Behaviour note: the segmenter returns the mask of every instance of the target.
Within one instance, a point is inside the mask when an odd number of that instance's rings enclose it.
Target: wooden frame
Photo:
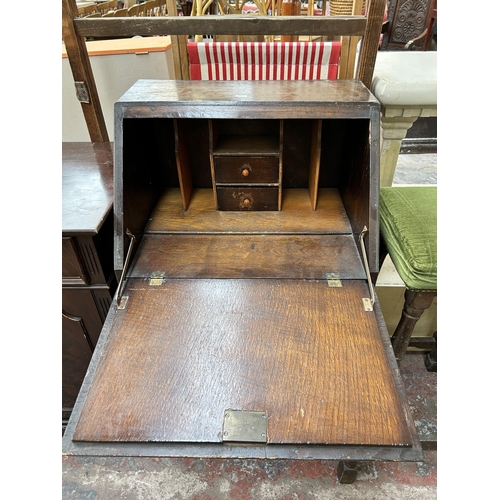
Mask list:
[[[85,37],[114,37],[168,35],[172,36],[172,46],[176,79],[189,79],[186,42],[187,36],[198,33],[228,35],[271,35],[278,34],[359,37],[363,39],[360,50],[356,78],[369,88],[371,84],[382,25],[385,6],[385,0],[371,0],[366,16],[340,16],[336,17],[296,16],[209,16],[177,17],[176,0],[167,0],[169,16],[163,18],[157,17],[80,19],[75,0],[62,0],[62,20],[63,36],[75,82],[83,82],[88,91],[89,97],[88,102],[81,102],[90,136],[92,142],[109,141],[96,87],[85,44]],[[350,44],[355,52],[357,44]],[[350,78],[345,72],[343,77]],[[349,61],[353,58],[348,56]]]

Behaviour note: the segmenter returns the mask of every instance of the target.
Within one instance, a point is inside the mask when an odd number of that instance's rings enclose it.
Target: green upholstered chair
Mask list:
[[[416,323],[423,313],[432,303],[437,294],[437,186],[394,186],[381,188],[380,197],[380,228],[382,239],[382,245],[389,254],[398,273],[406,286],[405,295],[405,302],[401,318],[391,339],[396,358],[398,363],[404,358]],[[432,369],[433,359],[437,357],[435,352],[426,361],[428,369]]]

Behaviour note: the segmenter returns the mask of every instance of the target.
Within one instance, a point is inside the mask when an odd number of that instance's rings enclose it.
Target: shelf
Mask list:
[[[312,211],[308,189],[291,189],[283,191],[283,203],[281,211],[263,212],[242,212],[222,211],[216,210],[212,189],[195,189],[188,210],[184,211],[181,198],[180,190],[172,188],[165,191],[159,200],[145,231],[146,234],[163,233],[200,233],[211,234],[216,233],[229,234],[351,234],[352,230],[350,222],[337,189],[329,188],[319,189],[317,210]]]
[[[213,154],[219,156],[279,156],[280,152],[279,136],[261,135],[251,135],[247,136],[241,135],[225,135],[218,138]]]

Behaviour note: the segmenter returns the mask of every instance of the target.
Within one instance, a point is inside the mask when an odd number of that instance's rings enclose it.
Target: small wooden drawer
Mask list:
[[[84,264],[81,260],[74,241],[71,237],[62,237],[62,283],[68,285],[84,285],[89,283]]]
[[[279,157],[268,157],[228,156],[226,157],[214,157],[215,177],[216,183],[277,183],[279,180]]]
[[[258,187],[260,188],[244,187],[239,188],[240,187],[217,187],[217,192],[218,206],[219,210],[236,211],[275,211],[279,210],[279,187]]]

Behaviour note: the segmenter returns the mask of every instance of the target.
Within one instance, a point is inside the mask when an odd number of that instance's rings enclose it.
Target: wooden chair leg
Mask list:
[[[392,345],[398,365],[404,357],[406,353],[411,337],[415,325],[425,310],[430,307],[437,292],[418,292],[406,289],[405,294],[405,302],[401,318],[391,339]]]

